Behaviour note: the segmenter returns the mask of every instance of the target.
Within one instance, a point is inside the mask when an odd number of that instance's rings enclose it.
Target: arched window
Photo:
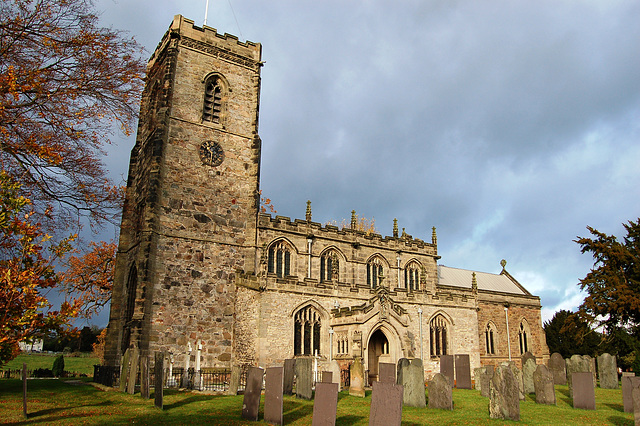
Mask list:
[[[375,257],[367,263],[367,284],[370,288],[374,289],[378,287],[381,283],[383,278],[383,266],[381,260],[377,257]]]
[[[528,340],[529,330],[528,324],[523,320],[520,324],[519,331],[519,340],[520,354],[523,355],[528,351],[529,351],[529,344]]]
[[[321,326],[321,317],[318,311],[312,306],[307,306],[296,313],[294,317],[294,355],[311,355],[320,354]]]
[[[333,249],[322,254],[320,260],[320,282],[331,281],[339,281],[339,259],[337,254]]]
[[[405,288],[409,291],[419,290],[420,276],[420,268],[417,262],[413,261],[408,264],[405,268],[404,272]]]
[[[495,327],[490,321],[485,329],[485,335],[486,355],[496,355],[495,342],[497,336]]]
[[[203,121],[215,123],[220,123],[222,112],[222,102],[223,86],[221,78],[214,74],[205,81],[205,90],[203,110]]]
[[[278,278],[280,278],[291,275],[291,250],[288,244],[283,241],[278,241],[270,246],[268,253],[268,272],[276,274]]]
[[[431,352],[431,356],[435,357],[443,355],[447,355],[448,349],[448,345],[447,341],[448,335],[448,323],[444,316],[439,314],[430,321]]]

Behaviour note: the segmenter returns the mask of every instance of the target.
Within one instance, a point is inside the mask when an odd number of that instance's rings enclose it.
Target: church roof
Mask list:
[[[514,278],[505,271],[500,274],[496,274],[461,269],[438,265],[438,285],[467,288],[472,289],[472,274],[475,272],[478,290],[498,292],[521,295],[531,295]]]

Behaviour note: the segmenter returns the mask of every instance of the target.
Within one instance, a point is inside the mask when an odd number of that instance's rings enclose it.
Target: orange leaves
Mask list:
[[[262,190],[259,191],[260,197],[260,212],[263,213],[277,213],[277,211],[272,203],[271,199],[269,198],[262,197]]]

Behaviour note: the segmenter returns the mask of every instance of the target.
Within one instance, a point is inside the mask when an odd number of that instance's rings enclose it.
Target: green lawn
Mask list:
[[[21,354],[11,361],[2,367],[2,369],[21,369],[23,364],[26,363],[29,370],[33,370],[39,368],[46,368],[51,369],[53,365],[54,360],[57,355],[45,354]],[[100,364],[100,362],[97,358],[89,357],[73,357],[65,355],[64,357],[65,365],[65,371],[72,372],[81,373],[89,375],[93,375],[93,366],[96,364]]]
[[[257,424],[240,419],[243,396],[213,396],[193,392],[165,391],[165,408],[163,412],[154,408],[152,400],[144,400],[137,395],[132,396],[114,391],[103,391],[85,384],[67,384],[63,379],[28,380],[28,423],[53,424],[138,424],[147,425],[170,424],[221,424],[228,425]],[[521,425],[574,424],[603,425],[634,425],[633,414],[623,412],[621,390],[596,389],[596,411],[572,409],[567,386],[556,386],[557,406],[538,406],[530,396],[521,405]],[[488,399],[480,397],[478,390],[455,390],[453,394],[455,410],[447,411],[403,407],[403,425],[499,425],[516,423],[489,419],[488,411]],[[22,414],[21,380],[0,380],[0,423],[25,424]],[[345,391],[339,395],[336,425],[367,425],[371,398],[370,391],[364,399],[349,396]],[[286,425],[310,425],[312,420],[313,402],[284,396],[284,420]],[[259,417],[263,419],[263,406]]]

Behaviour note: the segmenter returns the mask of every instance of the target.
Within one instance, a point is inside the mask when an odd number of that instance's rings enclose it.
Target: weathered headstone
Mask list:
[[[559,385],[567,385],[566,364],[564,358],[559,353],[555,352],[551,356],[549,362],[549,369],[553,375],[554,380],[554,384]]]
[[[397,384],[377,381],[373,383],[372,396],[370,408],[369,425],[400,425],[402,416],[403,394],[403,386]]]
[[[490,395],[489,410],[491,418],[504,419],[520,421],[520,410],[519,387],[512,369],[510,365],[500,365],[495,370],[490,383]]]
[[[332,383],[336,383],[338,386],[338,392],[342,391],[341,390],[341,377],[340,366],[337,361],[333,360],[329,363],[328,367],[328,371],[332,371]]]
[[[410,365],[410,361],[406,358],[400,358],[397,363],[396,372],[396,384],[400,384],[400,386],[403,382],[403,376],[402,376],[404,368],[409,365]]]
[[[486,369],[480,376],[479,380],[481,385],[480,386],[481,396],[488,398],[490,397],[491,380],[494,373],[494,369]]]
[[[313,381],[313,359],[308,357],[304,357],[296,359],[295,369],[296,373],[296,397],[309,400],[313,397],[312,391]]]
[[[378,377],[379,377],[379,381],[389,383],[396,383],[396,365],[391,363],[378,363],[379,372]]]
[[[321,380],[322,383],[331,383],[333,382],[332,378],[333,374],[331,371],[322,371]]]
[[[534,379],[533,377],[535,370],[536,372],[536,367],[535,358],[527,358],[523,366],[522,372],[523,376],[523,385],[524,395],[528,394],[535,393]]]
[[[155,353],[154,367],[154,371],[155,375],[154,380],[154,404],[158,409],[163,409],[163,396],[164,374],[164,353],[160,352]]]
[[[408,365],[404,364],[403,363],[402,374],[403,398],[403,404],[408,406],[419,407],[425,407],[426,405],[425,387],[424,380],[424,370],[422,360],[417,358],[411,360]]]
[[[127,388],[127,384],[129,375],[130,360],[131,354],[131,350],[129,347],[121,358],[120,372],[119,381],[119,392],[125,392]]]
[[[633,389],[640,386],[640,377],[632,376],[622,376],[622,391],[624,412],[633,412],[633,402],[632,393]]]
[[[356,357],[355,361],[351,364],[350,369],[350,381],[349,394],[353,396],[365,397],[364,382],[364,372],[362,364],[360,358]]]
[[[132,351],[130,364],[129,375],[127,385],[127,391],[130,395],[135,393],[135,389],[138,373],[140,353],[139,350],[134,348]]]
[[[526,353],[521,356],[521,364],[523,367],[527,360],[532,359],[534,362],[535,364],[536,360],[536,357],[529,351],[526,352]]]
[[[636,426],[640,426],[640,388],[637,387],[632,390],[633,409],[634,415],[634,423]]]
[[[276,425],[283,425],[283,367],[270,367],[266,369],[265,386],[264,418],[265,422]]]
[[[538,364],[533,374],[534,389],[536,397],[536,403],[540,404],[555,405],[556,403],[556,399],[553,375],[546,366]]]
[[[472,387],[470,369],[470,359],[468,354],[455,354],[455,371],[456,387],[459,389],[471,389]]]
[[[517,367],[514,361],[505,361],[500,364],[506,366],[511,369],[517,385],[518,390],[517,395],[518,393],[519,400],[525,400],[524,387],[523,379],[522,374],[522,370]]]
[[[573,386],[573,407],[582,409],[595,410],[595,390],[593,384],[593,377],[591,372],[580,372],[576,373],[572,373],[572,377],[571,379]]]
[[[452,388],[448,379],[443,375],[437,372],[429,383],[428,389],[429,393],[428,404],[429,408],[453,410],[452,392]]]
[[[240,382],[241,371],[239,366],[234,365],[231,368],[229,383],[229,388],[226,393],[229,395],[237,395]]]
[[[338,384],[334,383],[317,383],[314,400],[312,423],[313,426],[334,426],[336,421],[336,416],[338,396]]]
[[[486,367],[479,367],[474,369],[474,374],[473,374],[475,385],[474,383],[474,388],[477,390],[481,390],[481,386],[480,377],[482,373],[486,372]]]
[[[595,371],[593,368],[592,358],[586,355],[583,356],[575,354],[571,358],[566,360],[566,369],[567,383],[569,387],[569,391],[571,398],[573,395],[573,385],[572,381],[573,373],[588,372],[592,374],[593,382],[595,388]]]
[[[445,377],[449,378],[452,388],[454,384],[454,359],[453,355],[441,355],[440,358],[440,373],[444,375]]]
[[[611,355],[607,353],[605,353],[597,357],[597,362],[599,382],[601,388],[608,389],[618,389],[618,378],[616,356]]]
[[[250,367],[247,373],[246,385],[244,393],[242,412],[242,417],[248,420],[257,421],[258,417],[264,371],[264,369],[257,367]]]
[[[149,362],[150,364],[149,356],[142,357],[140,362],[141,370],[140,376],[141,380],[141,396],[145,399],[149,399],[150,395],[150,379]]]
[[[293,395],[293,387],[295,372],[296,358],[292,359],[286,359],[284,362],[284,394],[289,395]]]

